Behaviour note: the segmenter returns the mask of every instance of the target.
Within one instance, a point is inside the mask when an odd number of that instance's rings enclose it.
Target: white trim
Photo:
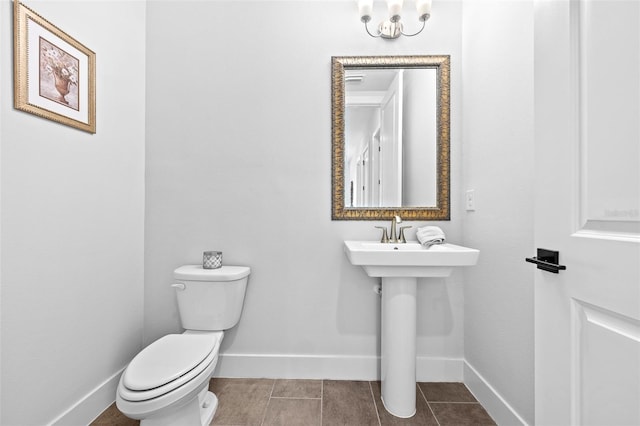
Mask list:
[[[509,404],[487,381],[484,377],[482,377],[465,359],[464,366],[464,382],[474,396],[491,416],[497,424],[512,425],[527,425],[526,421]]]
[[[464,359],[460,358],[439,358],[417,357],[416,370],[416,378],[418,382],[463,382],[463,377]]]
[[[266,354],[221,354],[213,377],[254,378],[308,379],[363,380],[380,380],[380,358],[375,356],[313,355]],[[462,358],[434,358],[417,356],[416,371],[417,381],[424,382],[461,382],[463,377],[463,366],[464,362]]]
[[[94,420],[107,408],[115,401],[116,391],[120,376],[124,370],[123,367],[102,383],[95,388],[84,397],[50,423],[52,425],[60,425],[89,424]]]
[[[597,230],[588,229],[584,228],[586,229],[581,229],[572,234],[572,237],[600,239],[623,242],[640,243],[640,234],[633,233],[627,232],[609,232]]]

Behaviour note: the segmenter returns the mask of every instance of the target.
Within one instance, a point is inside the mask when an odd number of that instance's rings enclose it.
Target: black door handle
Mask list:
[[[559,252],[557,251],[550,250],[538,248],[536,257],[526,258],[526,262],[537,264],[537,268],[543,270],[557,274],[561,270],[566,270],[566,266],[559,264]]]

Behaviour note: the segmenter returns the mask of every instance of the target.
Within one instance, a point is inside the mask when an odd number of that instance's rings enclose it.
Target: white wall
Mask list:
[[[376,281],[349,263],[341,248],[344,239],[378,239],[377,222],[330,220],[331,180],[331,55],[451,54],[452,60],[452,193],[460,192],[461,96],[461,2],[440,2],[423,35],[391,41],[369,38],[358,18],[355,1],[280,1],[258,2],[218,1],[150,1],[147,6],[147,152],[145,286],[145,343],[149,343],[162,335],[181,330],[171,285],[173,270],[180,265],[200,262],[204,250],[223,250],[225,264],[249,265],[252,269],[243,315],[238,326],[226,334],[218,375],[257,375],[375,378],[378,366],[374,357],[379,353],[379,298],[371,290]],[[422,361],[418,374],[461,379],[463,309],[462,274],[455,274],[449,279],[421,283],[419,293],[418,354]],[[459,197],[452,197],[452,221],[439,223],[452,241],[462,241]],[[421,368],[430,363],[438,364],[438,369]],[[376,9],[376,20],[386,12]]]
[[[463,15],[463,163],[465,189],[475,189],[476,212],[467,212],[464,222],[464,244],[481,250],[479,264],[467,271],[464,295],[465,307],[464,348],[467,367],[465,381],[477,395],[494,394],[483,402],[495,419],[503,419],[504,425],[523,421],[532,424],[534,415],[533,326],[533,269],[523,260],[533,252],[533,1],[502,1],[474,0],[464,2]],[[509,414],[502,411],[505,405],[512,410]]]
[[[28,5],[97,53],[97,134],[93,135],[12,109],[12,1],[0,0],[0,110],[2,235],[1,240],[1,347],[2,425],[39,425],[57,421],[63,424],[86,424],[114,399],[114,386],[119,372],[142,346],[143,275],[145,92],[145,3],[102,1],[29,1]]]
[[[368,378],[376,375],[379,346],[379,299],[371,290],[376,281],[348,263],[342,251],[342,240],[376,238],[375,222],[330,221],[330,56],[335,55],[446,54],[452,56],[452,222],[439,222],[451,240],[481,249],[480,265],[445,280],[424,281],[420,284],[418,330],[419,379],[428,380],[461,380],[463,356],[474,378],[483,380],[474,390],[489,388],[526,422],[533,423],[533,340],[532,273],[522,260],[532,248],[532,2],[437,2],[424,34],[414,38],[389,41],[369,39],[358,20],[355,2],[147,1],[32,1],[28,4],[98,53],[98,134],[92,136],[12,109],[11,90],[11,2],[0,0],[0,83],[1,258],[2,424],[38,424],[56,420],[86,422],[92,409],[106,406],[118,372],[141,347],[143,295],[145,344],[180,328],[174,298],[169,286],[173,269],[185,263],[200,263],[203,250],[223,249],[225,264],[244,264],[253,267],[241,324],[226,335],[219,375]],[[466,188],[476,188],[477,212],[462,212],[462,194]],[[145,115],[146,111],[146,192],[144,179]],[[34,383],[56,385],[56,393]],[[375,20],[384,13],[377,4]],[[143,289],[143,226],[145,283]]]

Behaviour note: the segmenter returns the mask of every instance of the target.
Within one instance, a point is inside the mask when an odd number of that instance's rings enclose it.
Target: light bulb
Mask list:
[[[401,14],[402,8],[403,0],[387,0],[389,15],[392,21],[400,20],[399,19]]]
[[[368,22],[371,18],[372,9],[373,5],[373,0],[358,0],[358,5],[359,15],[362,21],[364,22]]]
[[[432,0],[416,0],[416,7],[419,19],[421,20],[425,20],[429,18],[431,13]]]

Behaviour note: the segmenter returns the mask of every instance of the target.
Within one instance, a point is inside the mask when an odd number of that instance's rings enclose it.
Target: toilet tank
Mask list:
[[[187,265],[177,268],[174,272],[175,282],[172,286],[176,291],[179,312],[183,328],[191,330],[220,331],[230,329],[238,323],[242,310],[250,268],[243,266],[223,266],[217,269],[205,269],[200,265]]]

